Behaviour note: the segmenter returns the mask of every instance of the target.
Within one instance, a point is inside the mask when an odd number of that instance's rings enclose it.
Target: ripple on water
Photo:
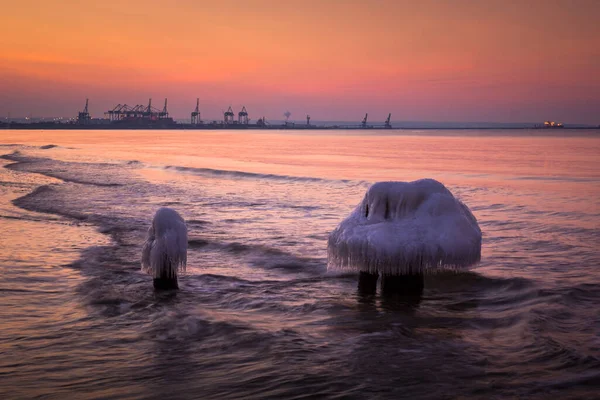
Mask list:
[[[326,236],[355,205],[368,185],[360,180],[297,179],[293,176],[170,168],[160,176],[143,172],[154,167],[142,153],[127,153],[126,162],[95,163],[33,158],[30,154],[56,155],[71,149],[14,147],[3,163],[0,193],[8,193],[0,212],[9,245],[0,248],[0,266],[3,270],[0,340],[4,350],[0,362],[0,395],[25,398],[51,394],[55,397],[192,398],[463,398],[591,398],[597,388],[600,354],[598,304],[596,225],[598,214],[582,206],[576,190],[559,190],[554,184],[528,180],[521,184],[504,181],[492,174],[477,174],[477,188],[466,174],[457,191],[473,209],[484,231],[483,263],[475,272],[427,277],[423,297],[414,299],[358,295],[354,274],[326,274]],[[186,217],[190,233],[188,274],[182,277],[178,293],[154,293],[151,278],[139,272],[140,247],[155,209],[165,205],[176,207]],[[580,185],[586,183],[570,180],[559,185]]]

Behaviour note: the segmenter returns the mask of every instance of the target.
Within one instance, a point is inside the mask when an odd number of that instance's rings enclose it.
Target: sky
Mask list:
[[[92,117],[103,117],[104,112],[118,104],[146,104],[151,97],[157,107],[169,98],[169,111],[174,118],[188,118],[198,98],[203,119],[219,119],[230,104],[236,113],[245,105],[251,118],[282,119],[286,109],[292,113],[291,119],[303,120],[308,113],[314,120],[359,121],[367,111],[371,120],[384,120],[390,112],[394,121],[539,122],[550,119],[567,123],[600,124],[600,0],[344,0],[142,0],[23,0],[15,1],[1,0],[0,15],[0,117],[41,116],[75,117],[89,97]]]

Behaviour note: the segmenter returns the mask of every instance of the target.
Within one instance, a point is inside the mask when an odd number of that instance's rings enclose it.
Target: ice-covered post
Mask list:
[[[359,272],[359,290],[365,293],[375,293],[379,274],[382,274],[382,292],[389,293],[409,294],[422,293],[425,275],[445,270],[463,270],[478,262],[481,256],[481,231],[475,218],[466,205],[456,199],[444,185],[432,179],[423,179],[412,182],[380,182],[371,186],[358,206],[330,235],[328,241],[328,269],[333,269]]]
[[[178,272],[185,271],[187,260],[187,228],[184,220],[175,210],[168,208],[161,208],[156,212],[151,226],[148,231],[148,235],[142,251],[142,270],[153,276],[154,280],[154,288],[158,290],[167,290],[178,289]]]

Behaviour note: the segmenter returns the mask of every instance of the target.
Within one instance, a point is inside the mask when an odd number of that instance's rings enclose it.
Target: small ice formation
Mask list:
[[[187,259],[187,228],[184,219],[173,209],[164,207],[159,209],[156,213],[151,226],[148,231],[148,235],[142,251],[142,270],[153,276],[155,289],[178,289],[177,277],[179,272],[184,272],[186,267]]]
[[[480,261],[482,237],[477,221],[466,205],[456,199],[444,185],[434,179],[423,179],[412,182],[380,182],[371,186],[358,206],[330,235],[328,241],[328,269],[360,272],[359,287],[371,292],[375,290],[378,275],[382,274],[382,289],[404,290],[406,285],[423,290],[423,275],[446,270],[463,270]]]

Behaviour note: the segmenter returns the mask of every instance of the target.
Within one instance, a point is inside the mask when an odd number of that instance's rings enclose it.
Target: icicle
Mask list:
[[[156,285],[156,280],[174,280],[176,284],[178,272],[185,272],[187,260],[187,228],[184,220],[175,210],[168,208],[160,208],[155,214],[152,225],[149,229],[147,238],[142,251],[142,270],[153,276]]]
[[[424,179],[412,182],[379,182],[370,187],[362,201],[350,215],[330,234],[328,242],[328,268],[340,270],[359,271],[389,275],[406,275],[435,273],[441,270],[463,270],[478,262],[481,256],[481,231],[474,216],[464,204],[455,198],[443,184],[431,179]]]

